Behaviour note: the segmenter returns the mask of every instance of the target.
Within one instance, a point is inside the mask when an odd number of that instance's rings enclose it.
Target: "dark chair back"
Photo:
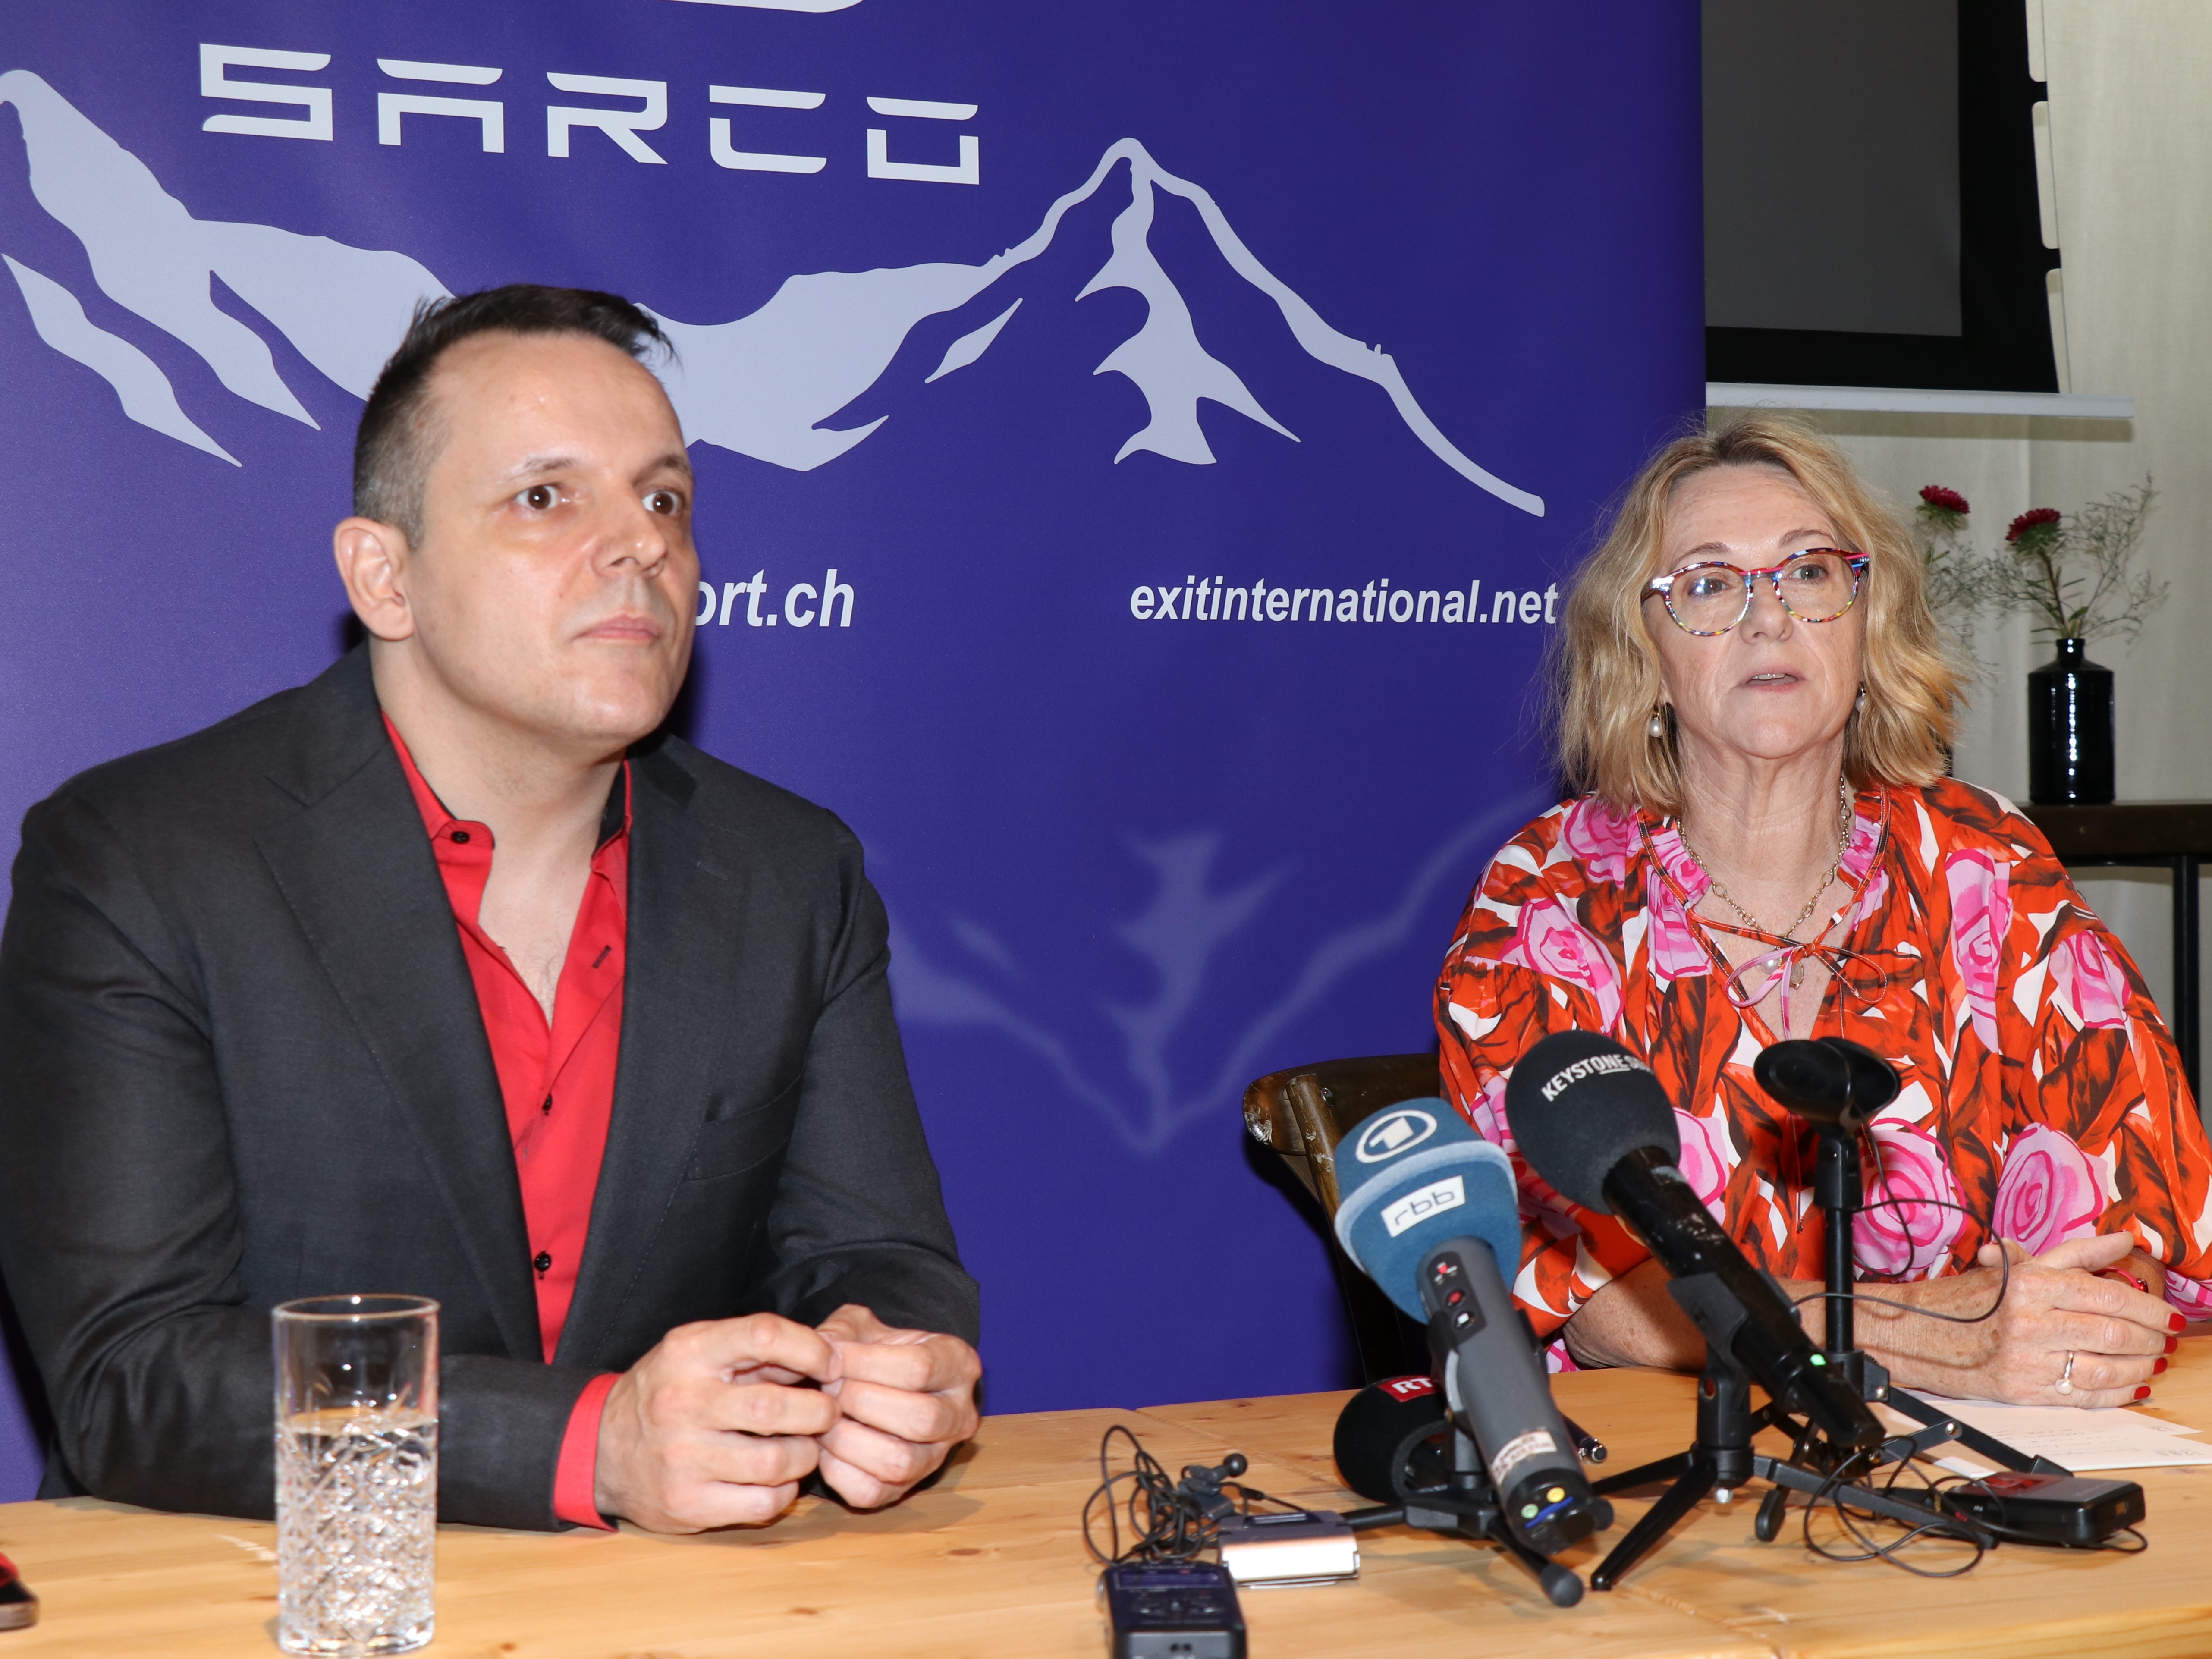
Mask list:
[[[1252,1083],[1244,1094],[1243,1112],[1249,1133],[1277,1153],[1319,1206],[1325,1219],[1333,1219],[1340,1197],[1335,1164],[1337,1146],[1361,1121],[1386,1107],[1442,1093],[1438,1062],[1433,1053],[1339,1059],[1272,1073]],[[1367,1382],[1429,1369],[1425,1334],[1346,1259],[1332,1237],[1330,1256]]]

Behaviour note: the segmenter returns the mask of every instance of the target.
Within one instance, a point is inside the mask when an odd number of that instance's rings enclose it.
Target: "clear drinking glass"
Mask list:
[[[438,1303],[428,1298],[392,1294],[318,1297],[281,1304],[273,1312],[280,1646],[290,1653],[350,1658],[411,1651],[433,1639],[437,1454]]]

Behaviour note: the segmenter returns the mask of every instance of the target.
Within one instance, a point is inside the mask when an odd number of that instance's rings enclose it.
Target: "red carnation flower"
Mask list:
[[[1919,490],[1920,500],[1930,507],[1949,513],[1963,515],[1969,514],[1971,509],[1966,498],[1956,491],[1942,486],[1930,484]]]
[[[2056,509],[2039,507],[2023,513],[2013,520],[2007,532],[2007,542],[2017,544],[2027,533],[2048,526],[2054,528],[2059,525],[2063,515]]]

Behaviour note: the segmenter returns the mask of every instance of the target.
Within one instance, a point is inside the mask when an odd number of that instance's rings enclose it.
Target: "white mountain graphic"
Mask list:
[[[1419,405],[1392,356],[1335,331],[1249,250],[1206,191],[1164,170],[1136,139],[1111,145],[1084,185],[1055,200],[1030,238],[978,265],[944,263],[792,276],[751,314],[714,325],[659,317],[678,353],[664,374],[687,436],[795,471],[811,471],[845,454],[884,424],[882,419],[841,430],[823,425],[882,379],[919,323],[963,307],[1049,247],[1064,217],[1127,165],[1130,201],[1114,220],[1109,258],[1077,298],[1115,287],[1136,291],[1147,303],[1146,322],[1097,368],[1126,375],[1146,397],[1150,418],[1114,459],[1147,450],[1188,465],[1213,463],[1197,413],[1208,399],[1297,441],[1259,403],[1238,374],[1201,346],[1188,303],[1149,246],[1158,191],[1190,202],[1231,269],[1274,302],[1297,344],[1316,361],[1378,386],[1416,438],[1460,476],[1518,509],[1541,517],[1542,500],[1492,475],[1456,448]],[[101,292],[195,351],[234,395],[314,426],[281,374],[264,338],[214,304],[210,278],[219,277],[333,383],[363,398],[419,300],[449,292],[434,273],[410,258],[258,224],[198,220],[150,171],[32,71],[0,73],[0,103],[14,104],[21,119],[34,198],[82,242]],[[15,258],[3,256],[43,342],[106,379],[131,420],[238,465],[184,410],[167,375],[144,351],[87,318],[79,295]],[[1024,303],[1018,297],[989,322],[954,341],[924,385],[979,362]]]
[[[957,952],[893,921],[890,973],[898,1019],[908,1031],[924,1026],[992,1032],[1030,1054],[1073,1098],[1097,1113],[1132,1154],[1161,1157],[1188,1128],[1232,1109],[1246,1083],[1354,975],[1367,973],[1434,924],[1437,906],[1465,886],[1470,866],[1544,802],[1543,791],[1514,792],[1435,845],[1386,908],[1315,939],[1304,951],[1277,949],[1264,958],[1273,978],[1267,1005],[1238,1020],[1216,1012],[1225,981],[1247,988],[1255,981],[1250,945],[1231,948],[1279,898],[1293,868],[1288,862],[1231,887],[1216,874],[1228,832],[1202,829],[1158,839],[1129,838],[1128,851],[1151,871],[1151,898],[1141,910],[1117,919],[1097,916],[1085,937],[1113,938],[1147,970],[1153,989],[1142,1002],[1095,1000],[1088,1009],[1069,1006],[1054,969],[1034,955],[1029,962],[975,917],[947,915],[942,932]]]

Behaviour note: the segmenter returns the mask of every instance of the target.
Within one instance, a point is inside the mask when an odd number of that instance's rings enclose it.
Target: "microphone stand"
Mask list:
[[[1881,1403],[1924,1426],[1885,1443],[1880,1462],[1900,1461],[1954,1441],[2005,1468],[2023,1472],[2071,1474],[2046,1457],[2030,1455],[1941,1411],[1934,1405],[1907,1392],[1893,1390],[1886,1368],[1856,1345],[1854,1296],[1856,1279],[1853,1249],[1856,1218],[1863,1207],[1863,1176],[1856,1130],[1848,1132],[1837,1121],[1813,1118],[1819,1146],[1814,1186],[1814,1202],[1825,1212],[1825,1334],[1822,1348],[1831,1364],[1842,1369],[1865,1401]],[[1786,1487],[1778,1486],[1763,1499],[1755,1531],[1763,1542],[1778,1534],[1788,1502]]]
[[[1756,1517],[1755,1536],[1770,1542],[1780,1533],[1790,1492],[1831,1496],[1910,1526],[1960,1527],[1960,1520],[1835,1476],[1847,1459],[1815,1429],[1773,1401],[1754,1411],[1749,1407],[1749,1379],[1724,1340],[1710,1340],[1697,1395],[1695,1437],[1688,1450],[1592,1484],[1593,1494],[1607,1495],[1664,1480],[1674,1482],[1590,1576],[1592,1588],[1608,1590],[1703,1498],[1717,1491],[1723,1503],[1754,1476],[1771,1484]],[[1872,1466],[1900,1462],[1953,1440],[2011,1470],[2068,1474],[2047,1459],[2026,1455],[1909,1394],[1892,1389],[1887,1369],[1856,1345],[1853,1300],[1856,1273],[1852,1249],[1855,1218],[1863,1205],[1863,1178],[1856,1134],[1832,1122],[1813,1119],[1820,1146],[1813,1193],[1826,1224],[1823,1358],[1844,1374],[1864,1401],[1883,1404],[1924,1425],[1921,1429],[1883,1442]],[[1790,1433],[1793,1449],[1785,1460],[1753,1451],[1753,1436],[1771,1427]],[[1693,1281],[1676,1280],[1669,1290],[1694,1295]]]
[[[1452,1467],[1443,1486],[1416,1486],[1403,1458],[1394,1467],[1392,1488],[1400,1503],[1347,1512],[1343,1518],[1354,1531],[1400,1523],[1428,1531],[1494,1541],[1535,1577],[1550,1602],[1563,1608],[1577,1605],[1584,1592],[1582,1582],[1571,1570],[1557,1564],[1517,1536],[1507,1522],[1499,1497],[1486,1469],[1477,1443],[1455,1421],[1449,1419]]]
[[[1583,1595],[1583,1583],[1574,1571],[1551,1559],[1515,1532],[1480,1448],[1457,1413],[1447,1406],[1444,1419],[1450,1444],[1449,1470],[1437,1469],[1432,1462],[1418,1472],[1413,1462],[1416,1445],[1433,1441],[1434,1432],[1425,1428],[1397,1449],[1391,1460],[1391,1491],[1396,1503],[1346,1512],[1343,1519],[1354,1532],[1398,1523],[1438,1534],[1492,1540],[1534,1576],[1550,1602],[1563,1608],[1577,1605]],[[1452,1358],[1439,1325],[1432,1321],[1429,1342],[1439,1401],[1449,1399],[1446,1381]],[[1594,1463],[1605,1460],[1607,1449],[1571,1419],[1562,1418],[1580,1461]],[[1594,1530],[1602,1530],[1613,1522],[1612,1505],[1601,1500],[1593,1506]],[[1533,1348],[1541,1347],[1523,1315],[1519,1322]],[[1440,1484],[1421,1478],[1432,1471],[1443,1477]]]
[[[1776,1401],[1751,1410],[1748,1376],[1721,1345],[1709,1340],[1707,1364],[1698,1383],[1696,1437],[1689,1450],[1594,1483],[1593,1493],[1607,1495],[1669,1478],[1674,1482],[1590,1576],[1592,1588],[1608,1590],[1705,1496],[1717,1492],[1723,1502],[1754,1477],[1775,1486],[1760,1511],[1759,1537],[1769,1541],[1779,1529],[1781,1513],[1774,1500],[1791,1489],[1813,1496],[1848,1497],[1854,1505],[1911,1526],[1960,1527],[1960,1520],[1836,1476],[1849,1455],[1827,1444],[1819,1430],[1793,1416]],[[1765,1428],[1779,1428],[1793,1437],[1790,1457],[1781,1460],[1753,1450],[1753,1437]],[[1881,1455],[1886,1461],[1895,1441],[1886,1443]]]

